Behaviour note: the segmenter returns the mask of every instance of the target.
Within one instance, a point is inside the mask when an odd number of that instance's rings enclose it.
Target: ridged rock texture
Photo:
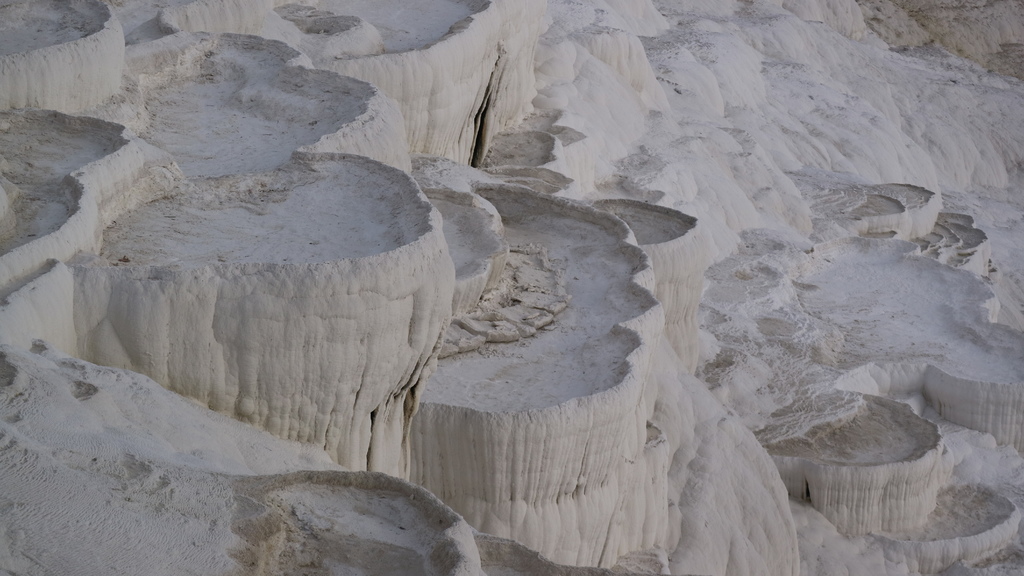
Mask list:
[[[125,51],[122,27],[106,4],[98,0],[20,0],[4,3],[0,8],[0,110],[29,107],[51,109],[69,113],[77,112],[100,103],[119,91]]]
[[[527,190],[510,187],[480,191],[500,212],[510,244],[535,243],[547,246],[551,257],[566,261],[571,304],[546,331],[524,341],[527,349],[501,350],[498,344],[443,360],[429,385],[412,431],[413,479],[427,487],[482,531],[515,539],[557,562],[611,567],[624,552],[652,547],[664,531],[668,454],[659,430],[647,426],[655,400],[646,390],[650,359],[664,325],[662,309],[647,290],[655,283],[644,253],[625,241],[632,235],[622,223],[600,211],[578,203],[546,197]],[[555,370],[545,369],[533,357],[557,350],[564,358]],[[461,467],[437,466],[437,462],[463,462]]]
[[[703,289],[703,277],[708,264],[709,247],[695,218],[675,210],[631,200],[603,200],[595,203],[597,207],[610,212],[624,220],[634,233],[638,243],[649,256],[656,278],[655,295],[665,308],[666,322],[666,335],[677,354],[691,372],[696,368],[699,351],[697,311]]]
[[[473,13],[453,24],[450,30],[440,39],[417,49],[344,59],[312,59],[317,66],[372,83],[397,102],[402,110],[410,152],[443,156],[464,163],[477,164],[482,161],[494,134],[515,125],[532,110],[531,101],[535,94],[533,65],[533,56],[538,36],[544,27],[545,2],[539,0],[475,0],[466,2]]]
[[[943,448],[936,425],[916,416],[908,406],[881,397],[867,397],[858,411],[842,420],[812,427],[802,436],[775,442],[766,446],[777,466],[791,497],[808,500],[842,533],[855,535],[874,532],[908,530],[922,525],[935,507],[938,492],[948,481],[952,465]]]
[[[281,437],[322,446],[336,461],[353,470],[369,469],[404,475],[406,433],[450,312],[455,276],[438,215],[408,175],[365,158],[329,156],[312,159],[298,159],[276,172],[195,182],[168,199],[145,207],[106,232],[109,265],[76,267],[75,313],[80,353],[84,358],[145,373],[164,385],[211,408],[253,424]],[[197,238],[193,244],[175,246],[173,236],[181,234]],[[259,239],[262,228],[278,229],[272,241]],[[182,217],[161,230],[167,210]],[[139,235],[152,237],[151,249],[137,242]],[[256,233],[231,237],[231,231]]]

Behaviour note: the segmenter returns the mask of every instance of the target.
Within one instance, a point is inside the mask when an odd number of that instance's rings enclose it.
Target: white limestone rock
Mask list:
[[[21,110],[0,112],[0,142],[7,159],[0,167],[6,181],[5,190],[18,190],[17,198],[10,205],[15,218],[15,227],[0,247],[0,285],[8,289],[41,270],[49,259],[67,260],[81,251],[98,250],[102,228],[127,209],[163,193],[179,174],[168,156],[130,134],[123,126],[91,118],[69,116],[53,111]]]
[[[130,49],[129,73],[138,80],[128,118],[119,118],[147,141],[172,153],[187,176],[215,176],[271,169],[287,161],[292,151],[360,154],[405,170],[411,167],[402,120],[395,103],[365,82],[302,66],[309,61],[300,53],[282,43],[253,36],[232,35],[178,34]]]
[[[941,573],[956,562],[974,563],[984,559],[1011,543],[1017,535],[1021,515],[1014,504],[1006,498],[986,489],[975,486],[951,486],[940,491],[936,509],[928,518],[924,525],[916,529],[877,535],[888,561],[905,563],[910,571],[925,574]]]
[[[992,262],[992,248],[984,231],[975,227],[973,217],[966,214],[946,212],[940,212],[931,233],[923,237],[919,243],[922,247],[922,253],[934,257],[948,265],[968,270],[980,276],[988,277],[994,269]]]
[[[261,30],[267,13],[279,2],[275,0],[201,0],[183,1],[179,0],[161,9],[157,15],[157,24],[164,33],[171,34],[183,31],[188,32],[255,34]]]
[[[341,59],[310,54],[315,66],[371,82],[397,102],[405,120],[405,130],[411,152],[439,155],[464,163],[477,164],[482,161],[494,134],[515,125],[532,109],[530,103],[535,93],[533,63],[536,40],[544,26],[544,2],[540,0],[480,0],[463,4],[470,13],[454,22],[437,40],[429,40],[423,45],[401,45],[383,54]],[[363,2],[350,5],[346,3],[322,3],[338,14],[364,16],[371,23],[388,16],[375,11],[396,13],[396,8]],[[462,4],[438,0],[438,4]]]
[[[177,574],[279,574],[300,569],[362,569],[373,575],[418,569],[427,575],[482,575],[472,528],[425,489],[379,473],[341,471],[319,448],[279,439],[196,405],[139,374],[94,365],[63,355],[38,340],[32,353],[9,346],[0,346],[0,492],[6,505],[0,511],[4,537],[0,542],[0,565],[6,571],[97,575],[114,573]]]
[[[653,547],[664,530],[666,509],[653,503],[664,502],[663,481],[668,455],[647,425],[656,398],[647,392],[648,363],[665,324],[661,308],[649,292],[655,282],[644,253],[629,242],[633,236],[622,222],[586,205],[544,196],[515,187],[479,190],[500,211],[509,243],[531,242],[545,245],[552,260],[563,262],[571,304],[548,329],[517,344],[489,344],[477,350],[442,360],[425,393],[421,409],[412,423],[412,478],[430,489],[481,531],[516,540],[558,563],[610,567],[625,552]],[[437,466],[437,462],[462,462],[461,467]],[[655,512],[648,517],[648,496]]]
[[[371,472],[351,473],[327,471],[309,471],[273,476],[253,476],[241,478],[234,483],[237,498],[247,503],[234,513],[233,528],[245,541],[243,549],[235,553],[241,564],[252,570],[247,573],[267,576],[313,570],[340,571],[368,574],[416,573],[443,576],[474,576],[483,574],[473,530],[465,521],[425,489],[384,474]]]
[[[1021,415],[1024,398],[1024,387],[1019,383],[981,380],[954,375],[936,366],[926,363],[897,363],[877,362],[861,366],[845,374],[835,383],[838,388],[903,398],[919,395],[943,418],[962,426],[991,434],[999,444],[1012,445],[1019,451],[1024,451],[1024,422]]]
[[[655,295],[664,307],[666,316],[666,335],[679,357],[690,372],[696,369],[699,351],[697,311],[703,290],[703,277],[709,262],[710,248],[696,218],[678,211],[633,200],[616,199],[596,201],[595,206],[612,213],[624,220],[634,233],[638,243],[650,257],[656,278]]]
[[[286,4],[275,9],[272,18],[269,14],[262,36],[281,40],[305,54],[315,54],[325,59],[382,54],[385,50],[384,42],[379,30],[367,21],[357,16],[346,15],[342,16],[310,6],[298,4]]]
[[[801,435],[775,441],[766,445],[791,496],[808,500],[842,533],[855,535],[873,532],[897,532],[911,530],[924,524],[935,508],[938,491],[948,481],[952,466],[951,458],[946,457],[936,425],[917,416],[905,405],[880,397],[866,396],[856,413],[839,420],[814,426]]]
[[[105,231],[103,252],[107,265],[75,266],[75,322],[80,354],[94,362],[136,370],[216,411],[232,415],[281,437],[321,446],[347,468],[379,470],[404,476],[407,428],[432,367],[439,340],[450,316],[455,274],[442,231],[441,217],[406,174],[360,156],[298,155],[279,171],[189,182],[167,198],[144,206]]]
[[[107,4],[98,0],[16,0],[0,4],[0,110],[29,107],[52,109],[69,113],[77,112],[106,100],[120,89],[125,50],[121,25]]]
[[[426,188],[424,192],[443,217],[445,238],[456,269],[456,282],[452,308],[454,316],[462,315],[475,308],[482,294],[496,286],[503,270],[508,256],[508,246],[504,239],[503,226],[498,212],[488,201],[477,195],[443,188]]]

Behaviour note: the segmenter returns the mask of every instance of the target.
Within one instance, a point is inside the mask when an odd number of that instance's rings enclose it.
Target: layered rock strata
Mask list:
[[[572,303],[550,327],[518,345],[488,344],[478,350],[440,361],[412,428],[412,478],[430,489],[480,530],[519,541],[556,562],[609,567],[625,552],[649,548],[662,536],[666,520],[664,479],[670,457],[658,431],[648,426],[656,394],[647,392],[647,375],[651,356],[665,324],[662,310],[649,291],[655,282],[643,251],[628,242],[632,235],[624,224],[598,210],[513,187],[479,191],[501,213],[509,243],[544,244],[552,260],[562,263]],[[463,462],[461,467],[437,466],[436,462]],[[653,503],[654,517],[648,517],[648,498]]]
[[[368,159],[348,156],[297,156],[291,163],[274,172],[188,182],[169,197],[139,209],[106,231],[101,261],[75,267],[75,323],[81,356],[97,362],[142,372],[175,391],[281,437],[319,445],[347,468],[381,470],[400,476],[405,474],[405,437],[451,310],[454,274],[438,215],[408,175]]]

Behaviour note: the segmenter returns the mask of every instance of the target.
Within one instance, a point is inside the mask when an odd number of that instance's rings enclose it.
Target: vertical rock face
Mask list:
[[[621,222],[591,207],[511,187],[481,191],[502,216],[507,238],[512,245],[532,243],[546,247],[550,257],[564,263],[571,304],[548,328],[518,345],[487,344],[475,351],[443,359],[429,385],[412,432],[412,478],[435,493],[481,531],[516,540],[557,562],[611,567],[623,553],[656,546],[665,531],[667,452],[659,429],[647,426],[655,399],[646,390],[651,357],[665,323],[660,307],[645,287],[654,285],[645,255],[626,242],[631,234]]]
[[[519,122],[532,108],[530,103],[535,93],[533,63],[536,40],[544,26],[545,1],[540,0],[490,0],[477,3],[473,14],[454,24],[446,35],[439,40],[422,48],[400,52],[344,59],[313,59],[317,66],[370,82],[398,102],[403,114],[410,150],[414,153],[428,153],[475,165],[482,161],[494,134]]]
[[[276,4],[275,0],[196,0],[162,8],[157,17],[159,25],[163,32],[170,34],[182,31],[193,32],[256,34],[262,29],[266,15]]]
[[[709,262],[708,256],[710,249],[695,218],[675,210],[630,200],[603,200],[594,204],[622,218],[634,232],[638,242],[651,259],[656,279],[655,295],[665,308],[666,320],[666,335],[680,359],[691,372],[696,368],[699,350],[697,312],[703,288],[703,276]]]
[[[145,373],[173,390],[284,438],[320,445],[343,466],[405,475],[405,434],[451,311],[454,273],[442,232],[440,218],[407,175],[366,158],[318,156],[319,160],[296,161],[278,172],[197,182],[165,200],[145,206],[107,231],[105,250],[110,265],[76,267],[76,323],[82,356]],[[260,240],[263,229],[276,230],[272,241]]]
[[[951,458],[947,457],[935,425],[915,415],[908,406],[878,397],[866,397],[860,409],[843,421],[817,425],[799,437],[777,441],[767,445],[791,496],[808,500],[843,533],[850,534],[908,530],[923,525],[936,506],[938,491],[947,483],[952,467]]]
[[[1006,498],[986,489],[973,486],[953,486],[940,491],[936,509],[922,526],[912,530],[885,533],[877,537],[888,561],[905,563],[909,570],[925,574],[939,573],[957,562],[972,564],[1007,546],[1016,537],[1021,516],[1015,505]]]
[[[116,93],[121,85],[121,73],[124,61],[124,41],[122,27],[107,5],[97,0],[47,1],[25,0],[5,3],[0,8],[0,109],[31,107],[76,112],[97,104]]]

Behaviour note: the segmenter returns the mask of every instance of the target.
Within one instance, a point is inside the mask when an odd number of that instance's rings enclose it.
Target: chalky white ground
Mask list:
[[[775,423],[794,433],[843,416],[850,406],[828,406],[823,400],[843,373],[869,362],[929,363],[966,378],[1024,383],[1024,141],[1024,82],[992,73],[937,46],[891,49],[868,28],[854,1],[744,2],[654,0],[663,17],[619,0],[550,0],[551,25],[537,49],[537,111],[587,138],[564,142],[568,175],[599,184],[566,193],[587,201],[612,195],[657,202],[696,216],[710,239],[712,260],[702,304],[699,376],[709,387],[675,372],[671,354],[661,354],[657,373],[682,380],[665,430],[681,447],[670,470],[680,548],[667,551],[667,566],[677,573],[780,574],[786,552],[766,547],[754,534],[784,534],[791,514],[800,548],[794,569],[805,575],[908,575],[908,565],[888,561],[874,538],[841,536],[811,505],[793,500],[783,512],[749,489],[778,481],[754,463],[760,449],[747,431]],[[271,437],[190,404],[139,376],[53,357],[35,359],[26,351],[25,370],[43,370],[31,388],[2,387],[0,520],[0,571],[34,573],[103,572],[119,562],[138,573],[227,572],[235,566],[226,551],[240,542],[226,524],[235,504],[220,474],[241,475],[338,468],[320,450]],[[190,176],[271,170],[287,160],[293,148],[320,138],[324,114],[345,116],[346,110],[316,105],[302,122],[250,115],[232,105],[235,83],[173,83],[151,101],[156,121],[140,134],[172,151]],[[574,300],[552,328],[529,341],[472,352],[507,358],[509,372],[482,390],[490,409],[534,408],[592,392],[617,368],[566,360],[617,321],[603,298],[603,273],[578,253],[553,251],[564,264]],[[848,239],[832,190],[906,183],[941,194],[944,211],[970,215],[990,240],[996,273],[989,280],[915,253],[917,244],[887,239]],[[0,134],[0,172],[29,195],[47,194],[65,175],[110,148],[95,132],[85,136],[50,124],[27,133],[13,120]],[[951,483],[983,485],[1024,509],[1024,458],[991,436],[946,422],[919,399],[909,398],[925,418],[936,422],[954,463]],[[201,215],[175,206],[189,240],[139,246],[129,259],[147,262],[146,250],[217,259],[193,232],[217,235],[238,261],[249,242],[228,229],[275,215],[294,228],[328,215],[300,189],[262,215],[239,207]],[[436,0],[428,13],[391,9],[401,3],[344,3],[380,29],[389,51],[428,45],[474,9],[467,3]],[[0,55],[76,39],[86,29],[57,22],[56,2],[34,2],[32,15],[9,19],[0,5]],[[897,535],[924,540],[975,533],[992,523],[992,515],[940,508],[932,527]],[[46,209],[17,209],[18,231],[2,247],[55,228],[66,214],[64,200],[53,196]],[[958,574],[1011,574],[1024,568],[1024,540],[1020,536],[984,565],[957,567]],[[128,33],[174,2],[125,0],[113,8]],[[117,225],[172,232],[158,202]],[[510,392],[501,379],[529,380],[537,372],[560,382],[558,389]],[[891,39],[929,39],[906,15],[885,21]],[[917,206],[873,197],[858,216],[891,216]],[[483,379],[467,361],[450,380],[466,379],[449,401],[472,403],[468,385]],[[324,258],[331,239],[280,248],[308,259]],[[1003,13],[1005,44],[1017,43],[1023,13]],[[529,235],[508,226],[512,243],[556,235],[539,221]],[[628,49],[641,45],[654,77],[630,76],[637,53]],[[343,13],[340,2],[324,0],[318,8]],[[42,516],[26,513],[28,503],[49,511]],[[108,258],[130,255],[111,243]],[[48,530],[55,522],[70,528],[66,534]],[[896,446],[876,459],[899,458]],[[156,511],[173,510],[175,526]],[[563,223],[559,234],[579,231]],[[395,531],[395,543],[412,536]]]

